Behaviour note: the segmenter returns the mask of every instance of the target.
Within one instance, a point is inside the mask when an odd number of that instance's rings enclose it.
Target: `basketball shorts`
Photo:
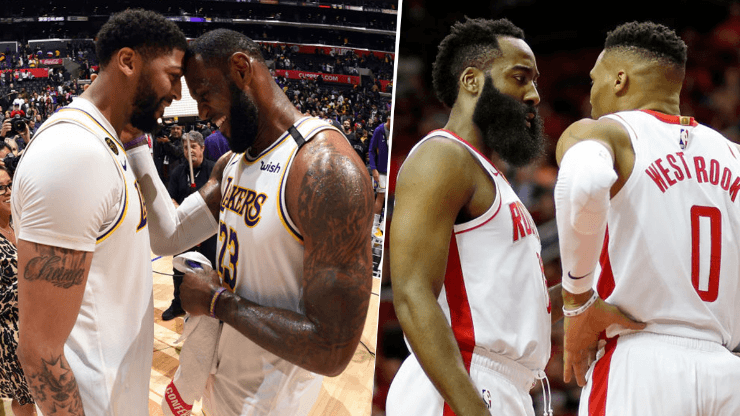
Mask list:
[[[535,377],[533,372],[513,361],[501,356],[476,350],[471,359],[470,376],[492,415],[527,416],[534,416],[534,410],[529,391],[534,385]],[[413,354],[405,360],[392,382],[386,402],[386,416],[441,416],[454,415],[425,373]]]
[[[234,378],[221,378],[211,375],[207,382],[203,397],[202,411],[205,416],[307,416],[317,401],[322,386],[323,376],[308,377],[308,372],[296,368],[293,374],[278,371],[274,371],[265,375],[259,386],[253,386],[252,391],[234,395],[230,395],[229,390],[239,390],[241,386],[219,388],[230,383],[239,384]]]
[[[649,416],[721,416],[740,415],[740,395],[737,390],[740,377],[740,359],[720,344],[708,341],[642,332],[617,337],[608,341],[606,347],[599,352],[599,357],[587,374],[588,381],[582,392],[579,415],[628,416],[634,415]]]

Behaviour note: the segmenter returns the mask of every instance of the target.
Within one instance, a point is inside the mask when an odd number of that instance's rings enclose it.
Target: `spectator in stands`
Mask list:
[[[19,108],[21,107],[17,104],[14,104],[13,106],[13,110],[11,111],[10,118],[14,118],[16,115],[20,117],[25,117],[26,115],[24,111]]]
[[[183,139],[183,147],[184,160],[172,172],[169,179],[168,188],[169,195],[177,207],[186,197],[195,192],[207,182],[215,165],[213,161],[204,158],[204,139],[198,131],[189,131]],[[173,276],[174,296],[169,308],[162,313],[162,320],[167,321],[186,314],[182,308],[179,293],[183,277],[183,273],[175,270]],[[187,251],[197,251],[204,255],[215,266],[216,242],[216,234]],[[193,174],[192,178],[188,157],[192,160]],[[189,139],[190,153],[188,147],[185,138]]]
[[[170,174],[177,166],[183,158],[183,153],[181,139],[182,137],[183,127],[175,123],[170,126],[168,133],[165,131],[154,140],[153,147],[153,157],[160,176],[165,183],[168,182]]]
[[[374,213],[374,221],[373,236],[380,239],[383,235],[383,227],[381,227],[381,217],[384,206],[387,181],[388,141],[390,134],[390,127],[391,117],[389,116],[386,121],[375,129],[369,145],[369,164],[372,171],[373,178],[377,186]]]
[[[205,149],[204,156],[208,159],[215,162],[225,153],[230,150],[226,137],[221,132],[219,128],[205,139]],[[215,123],[220,128],[221,123],[226,119],[223,117]]]

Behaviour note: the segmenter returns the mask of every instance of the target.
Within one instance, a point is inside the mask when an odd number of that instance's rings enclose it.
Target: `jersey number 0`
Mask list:
[[[691,256],[691,277],[693,286],[702,300],[706,302],[713,302],[718,298],[722,244],[722,225],[721,212],[717,207],[695,206],[691,208],[692,251]],[[706,269],[708,259],[708,274]]]

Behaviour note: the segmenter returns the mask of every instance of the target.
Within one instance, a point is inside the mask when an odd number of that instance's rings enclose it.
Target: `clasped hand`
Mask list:
[[[184,274],[182,283],[180,287],[180,297],[182,308],[193,316],[204,315],[209,315],[210,303],[215,292],[221,285],[220,280],[216,271],[197,270],[194,274],[189,272]]]

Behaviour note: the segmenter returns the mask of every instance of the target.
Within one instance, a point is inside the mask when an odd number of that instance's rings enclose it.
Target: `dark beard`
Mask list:
[[[154,92],[150,79],[144,72],[138,82],[136,94],[134,99],[133,110],[131,117],[131,124],[136,128],[144,132],[150,132],[154,131],[158,124],[155,114],[161,104],[165,99],[159,99]]]
[[[542,121],[538,114],[536,107],[525,104],[501,92],[493,85],[493,81],[491,75],[486,75],[484,86],[475,108],[473,116],[473,121],[483,133],[484,144],[490,149],[494,151],[506,162],[513,166],[518,167],[524,166],[544,154],[544,139],[541,133],[542,129]],[[528,113],[535,113],[535,118],[530,121],[532,127],[527,127],[525,121]]]
[[[253,144],[256,138],[258,129],[258,109],[251,99],[233,83],[230,83],[231,105],[229,118],[230,128],[230,133],[227,139],[230,149],[236,153],[243,153]]]

